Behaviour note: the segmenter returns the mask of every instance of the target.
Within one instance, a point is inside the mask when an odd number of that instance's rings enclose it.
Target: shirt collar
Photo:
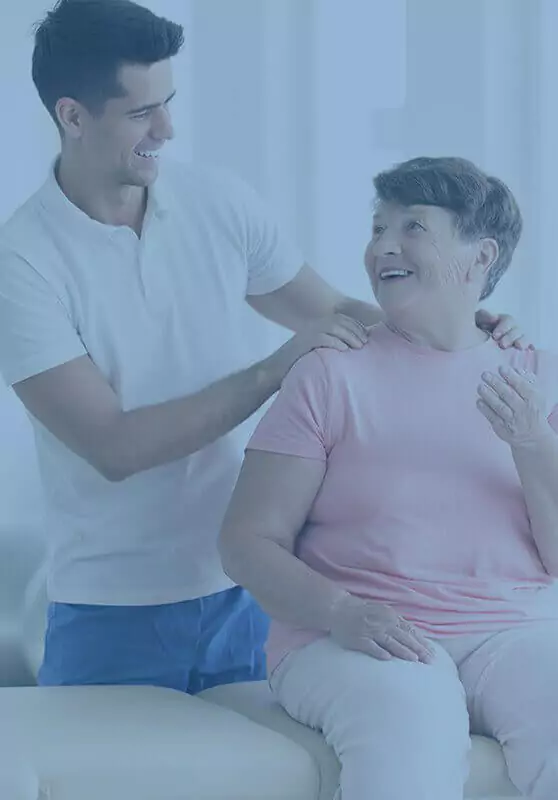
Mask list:
[[[47,179],[41,190],[41,202],[44,208],[55,215],[65,225],[72,226],[85,233],[96,235],[112,237],[120,232],[124,226],[115,226],[100,222],[92,218],[70,201],[61,189],[56,177],[56,169],[59,159],[59,155],[51,164]],[[170,208],[170,199],[164,176],[159,175],[155,183],[148,187],[148,197],[145,218],[145,225],[154,217],[162,219],[167,215]]]

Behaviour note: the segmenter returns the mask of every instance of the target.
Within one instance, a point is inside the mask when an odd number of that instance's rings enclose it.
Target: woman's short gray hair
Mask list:
[[[403,206],[426,205],[441,207],[452,213],[458,230],[463,237],[469,240],[493,238],[499,246],[499,256],[489,270],[485,287],[481,295],[481,301],[489,296],[511,263],[512,257],[521,235],[523,224],[519,207],[510,189],[500,180],[485,173],[468,160],[455,157],[418,157],[402,163],[391,169],[380,173],[373,179],[378,200]]]

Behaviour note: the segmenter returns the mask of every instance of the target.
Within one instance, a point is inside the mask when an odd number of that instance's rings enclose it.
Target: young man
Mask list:
[[[0,368],[27,409],[33,422],[48,506],[47,528],[50,545],[48,624],[41,684],[128,683],[156,684],[193,692],[221,683],[264,677],[262,646],[268,623],[249,596],[223,574],[217,551],[217,536],[240,466],[244,439],[238,427],[277,391],[286,373],[300,357],[316,347],[358,348],[368,339],[365,327],[379,320],[379,309],[343,296],[320,278],[285,240],[255,194],[234,177],[207,169],[158,162],[159,151],[173,135],[170,106],[174,94],[171,61],[183,44],[182,28],[127,0],[61,0],[37,29],[33,61],[33,81],[61,136],[61,151],[44,186],[13,215],[0,235]],[[240,331],[245,300],[262,315],[297,332],[282,348],[249,367]],[[511,319],[483,319],[508,346],[519,338]]]

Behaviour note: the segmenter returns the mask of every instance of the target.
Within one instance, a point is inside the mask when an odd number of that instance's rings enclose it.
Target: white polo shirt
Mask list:
[[[239,180],[222,171],[162,161],[159,176],[149,195],[144,229],[140,241],[129,227],[115,227],[95,222],[67,200],[51,171],[47,183],[16,212],[0,231],[0,370],[9,385],[88,353],[117,393],[124,411],[191,394],[251,363],[244,322],[246,294],[268,294],[293,279],[302,266],[302,256],[286,242],[255,193]],[[216,593],[233,585],[221,569],[215,541],[240,467],[245,439],[241,427],[201,451],[183,460],[143,472],[119,483],[110,483],[32,418],[47,503],[47,528],[50,545],[49,596],[54,601],[91,604],[145,605],[175,602]]]

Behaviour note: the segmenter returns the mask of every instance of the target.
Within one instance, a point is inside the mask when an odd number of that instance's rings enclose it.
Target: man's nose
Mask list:
[[[172,140],[175,135],[171,117],[169,109],[165,107],[159,109],[153,117],[153,123],[151,133],[152,138],[159,141],[163,141]]]

